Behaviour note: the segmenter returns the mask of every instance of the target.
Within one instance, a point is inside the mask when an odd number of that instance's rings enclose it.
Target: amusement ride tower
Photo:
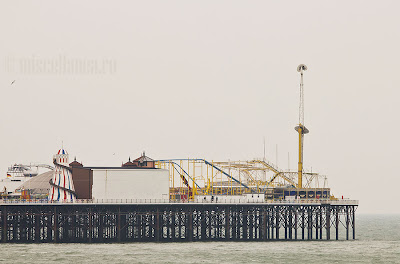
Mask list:
[[[299,123],[295,128],[299,135],[299,152],[298,173],[298,187],[299,189],[303,187],[302,185],[303,169],[303,157],[304,139],[304,135],[310,132],[309,131],[305,126],[304,123],[304,93],[303,76],[303,72],[307,70],[307,66],[303,64],[301,64],[297,67],[297,71],[300,72],[301,76],[300,85],[300,95],[299,116]]]
[[[48,198],[50,201],[67,202],[74,202],[76,199],[76,195],[74,191],[74,187],[71,172],[68,166],[68,160],[69,156],[67,152],[62,148],[61,148],[53,158],[53,162],[55,166],[54,173],[53,177],[50,182],[50,189]]]

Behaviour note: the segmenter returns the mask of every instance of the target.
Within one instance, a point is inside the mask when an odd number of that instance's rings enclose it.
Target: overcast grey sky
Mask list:
[[[399,125],[400,71],[400,5],[398,1],[1,1],[0,6],[0,99],[0,147],[0,175],[4,177],[8,166],[14,163],[44,162],[49,163],[63,141],[66,149],[86,165],[119,165],[129,157],[136,157],[145,149],[148,156],[157,159],[193,157],[220,160],[252,159],[263,155],[263,136],[266,140],[267,159],[274,162],[277,144],[279,167],[287,168],[289,152],[291,170],[297,167],[297,134],[294,128],[298,121],[299,75],[295,69],[301,62],[309,66],[305,76],[305,123],[311,132],[305,138],[305,168],[327,175],[334,195],[360,199],[359,213],[400,213],[399,198],[400,183],[398,165],[400,154]],[[74,63],[87,66],[71,68]]]

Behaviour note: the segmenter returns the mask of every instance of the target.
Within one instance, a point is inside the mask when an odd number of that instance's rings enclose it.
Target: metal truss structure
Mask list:
[[[210,162],[204,159],[191,159],[182,159],[160,160],[156,161],[156,167],[169,170],[170,174],[170,186],[171,190],[170,197],[174,200],[177,196],[186,195],[193,199],[196,194],[215,194],[238,195],[245,193],[265,193],[268,188],[283,187],[298,188],[298,172],[281,170],[275,165],[264,160],[258,159],[247,161],[225,161],[221,162],[213,161]],[[302,188],[328,188],[327,183],[327,177],[316,173],[305,173],[303,175],[303,184]]]
[[[64,204],[34,205],[0,205],[0,242],[23,242],[27,243],[40,242],[87,242],[91,243],[100,242],[143,242],[150,241],[157,242],[180,241],[256,241],[279,240],[310,240],[351,239],[355,239],[355,215],[356,205],[306,204],[210,204],[180,203],[176,204],[135,204],[107,205],[103,204],[91,205]]]

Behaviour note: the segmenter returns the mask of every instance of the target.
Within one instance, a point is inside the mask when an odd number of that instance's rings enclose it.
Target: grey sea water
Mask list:
[[[0,244],[0,262],[5,263],[105,263],[311,263],[400,263],[400,215],[357,215],[356,222],[356,241],[308,241],[278,242],[204,242],[182,243],[137,243],[115,244]]]

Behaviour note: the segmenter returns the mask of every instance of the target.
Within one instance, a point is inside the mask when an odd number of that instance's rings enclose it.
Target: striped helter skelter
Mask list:
[[[68,166],[68,160],[69,156],[67,152],[62,148],[57,153],[54,157],[54,163],[55,167],[54,174],[52,179],[49,193],[49,197],[48,197],[50,201],[69,202],[74,202],[76,199],[72,177],[71,172]]]

